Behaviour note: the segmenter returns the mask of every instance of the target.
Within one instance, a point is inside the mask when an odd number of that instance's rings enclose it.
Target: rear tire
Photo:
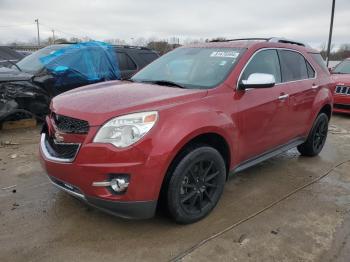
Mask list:
[[[320,113],[317,117],[312,128],[306,141],[302,144],[297,147],[297,148],[301,155],[306,156],[310,156],[310,157],[318,155],[321,151],[322,150],[326,140],[328,132],[328,126],[329,120],[328,116],[324,113]]]
[[[187,224],[195,222],[203,218],[211,212],[221,197],[226,179],[226,169],[224,160],[217,150],[208,146],[197,146],[182,158],[174,169],[170,176],[169,182],[167,186],[167,207],[172,218],[178,223]]]

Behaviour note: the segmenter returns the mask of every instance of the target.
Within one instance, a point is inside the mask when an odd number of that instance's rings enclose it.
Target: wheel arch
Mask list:
[[[161,184],[160,193],[160,199],[164,199],[166,194],[165,190],[171,176],[172,172],[185,155],[189,153],[192,150],[201,145],[205,145],[210,146],[216,149],[224,159],[226,170],[226,179],[228,178],[228,174],[230,169],[231,161],[231,157],[232,157],[230,145],[227,139],[221,134],[217,132],[205,132],[203,133],[197,134],[193,136],[185,141],[180,142],[181,145],[177,151],[177,152],[171,159],[164,176],[163,180]]]
[[[227,174],[230,168],[231,158],[231,152],[229,144],[223,136],[215,132],[207,132],[195,136],[190,139],[183,145],[182,146],[175,156],[171,162],[170,166],[169,164],[169,168],[174,164],[173,162],[185,152],[199,145],[205,145],[210,146],[216,149],[220,154],[223,157],[225,164]]]
[[[332,113],[332,106],[329,104],[325,104],[320,110],[318,114],[318,115],[322,113],[325,113],[328,117],[328,119],[331,119]]]

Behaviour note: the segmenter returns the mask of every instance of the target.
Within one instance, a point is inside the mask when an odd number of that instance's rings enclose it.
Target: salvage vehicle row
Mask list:
[[[149,63],[158,58],[158,54],[150,49],[142,47],[124,46],[113,46],[100,42],[88,42],[77,44],[64,44],[48,46],[35,52],[16,63],[12,62],[10,68],[0,67],[0,121],[10,120],[24,118],[33,116],[42,119],[48,112],[49,104],[52,98],[57,95],[66,91],[85,85],[104,81],[120,79],[128,79],[135,73]]]

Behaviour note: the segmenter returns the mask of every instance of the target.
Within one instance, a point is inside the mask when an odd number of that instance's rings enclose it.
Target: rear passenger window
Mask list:
[[[143,61],[147,64],[151,63],[152,62],[159,57],[154,53],[140,53],[139,55]]]
[[[136,70],[137,66],[136,65],[130,57],[125,53],[121,53],[117,52],[117,57],[120,70]]]
[[[302,55],[296,52],[287,50],[279,50],[279,54],[281,66],[282,78],[282,82],[286,82],[300,80],[309,78],[308,77],[308,71],[305,59]]]
[[[243,73],[240,81],[245,80],[247,80],[250,75],[254,73],[261,73],[270,74],[274,75],[276,83],[280,83],[281,81],[281,73],[278,56],[276,50],[264,50],[255,54],[245,69]]]
[[[328,67],[327,69],[326,63],[322,57],[320,53],[313,53],[311,54],[314,59],[314,60],[322,69],[325,73],[329,74]]]
[[[307,66],[308,78],[314,78],[315,76],[315,72],[311,65],[310,64],[306,59],[305,61]]]

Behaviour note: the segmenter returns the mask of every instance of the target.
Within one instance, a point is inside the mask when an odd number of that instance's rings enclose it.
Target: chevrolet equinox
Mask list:
[[[314,156],[320,153],[325,143],[332,110],[334,85],[319,53],[304,44],[284,39],[272,38],[258,39],[237,39],[192,45],[178,48],[153,62],[137,73],[128,81],[112,81],[90,85],[69,91],[54,98],[41,135],[40,149],[41,161],[54,185],[91,205],[111,214],[127,218],[148,218],[153,216],[159,202],[164,203],[171,217],[178,223],[192,223],[201,219],[210,213],[219,201],[229,174],[238,172],[296,146],[302,156]]]

